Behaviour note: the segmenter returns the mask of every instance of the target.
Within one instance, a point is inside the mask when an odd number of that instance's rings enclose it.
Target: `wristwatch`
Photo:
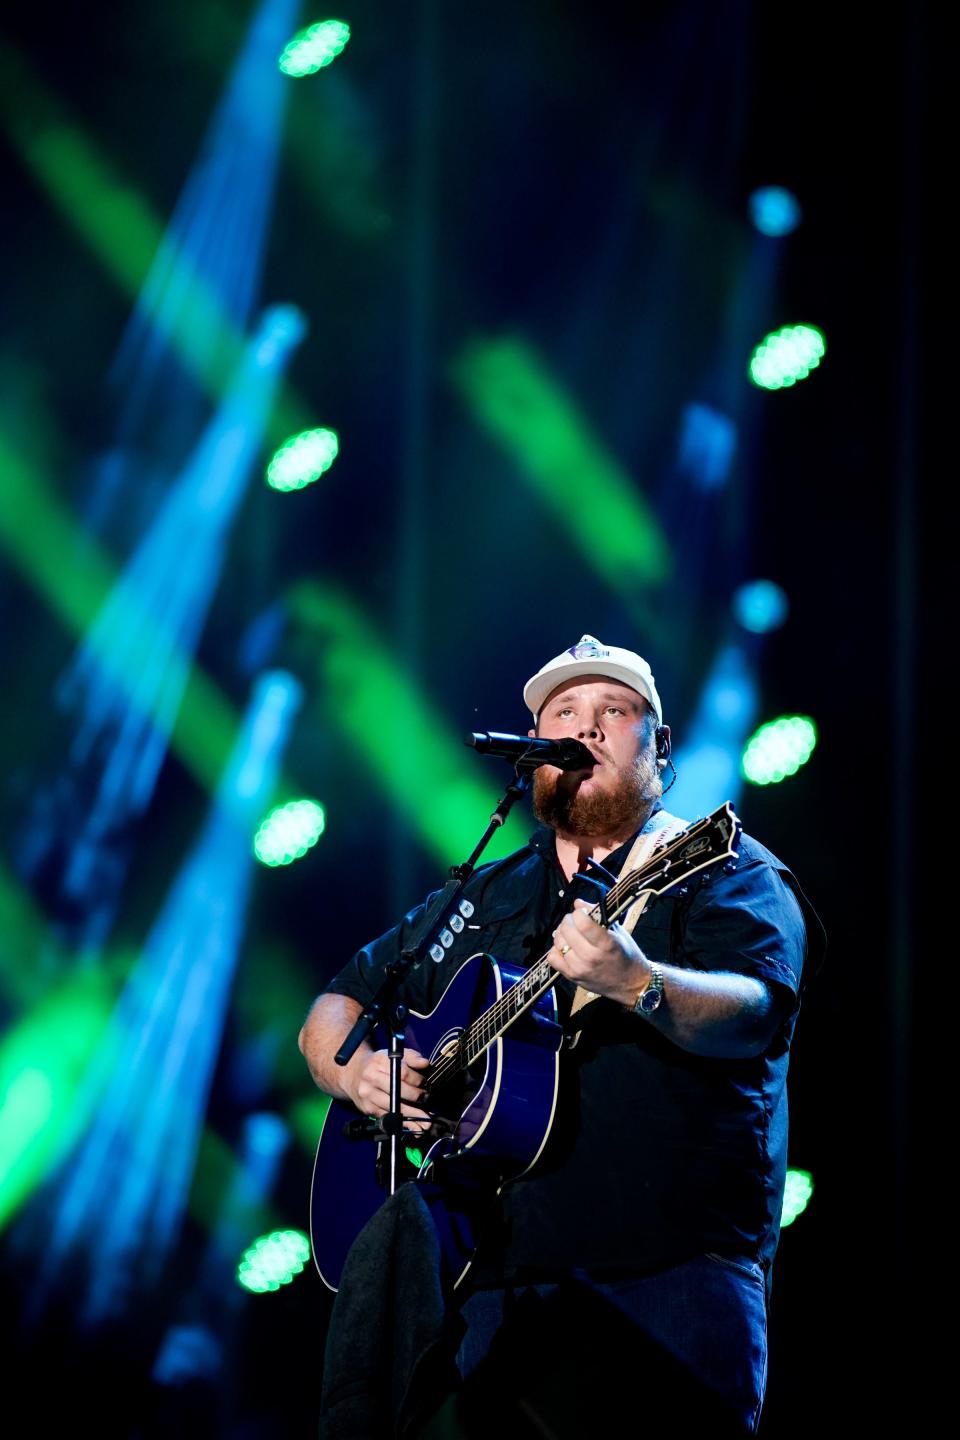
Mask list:
[[[659,1007],[663,998],[663,973],[659,966],[652,963],[650,977],[645,987],[637,994],[632,1009],[632,1013],[645,1015],[649,1015]]]

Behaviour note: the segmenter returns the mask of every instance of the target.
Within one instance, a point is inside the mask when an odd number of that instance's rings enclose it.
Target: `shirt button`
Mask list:
[[[565,893],[564,889],[560,888],[558,892],[558,896],[562,898],[563,898]]]

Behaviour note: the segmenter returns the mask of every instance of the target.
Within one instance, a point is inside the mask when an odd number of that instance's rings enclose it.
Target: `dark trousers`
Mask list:
[[[590,1433],[607,1424],[621,1426],[632,1415],[648,1437],[693,1433],[676,1427],[710,1426],[711,1440],[719,1436],[742,1437],[756,1432],[766,1380],[766,1298],[763,1271],[754,1262],[704,1256],[651,1275],[601,1284],[579,1271],[563,1282],[475,1292],[462,1307],[467,1330],[456,1360],[465,1384],[449,1413],[447,1434],[471,1436],[492,1424],[512,1422],[512,1434],[565,1437]]]

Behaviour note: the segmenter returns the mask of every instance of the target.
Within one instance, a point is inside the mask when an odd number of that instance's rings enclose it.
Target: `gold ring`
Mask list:
[[[558,947],[558,952],[561,957],[565,957],[572,947],[568,943]]]

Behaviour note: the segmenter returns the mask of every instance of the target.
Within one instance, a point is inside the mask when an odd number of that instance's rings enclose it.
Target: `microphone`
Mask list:
[[[560,739],[532,738],[494,732],[474,732],[466,735],[464,743],[474,747],[478,752],[508,759],[516,768],[533,769],[546,764],[570,771],[592,768],[598,763],[587,747],[577,740],[566,738]]]

